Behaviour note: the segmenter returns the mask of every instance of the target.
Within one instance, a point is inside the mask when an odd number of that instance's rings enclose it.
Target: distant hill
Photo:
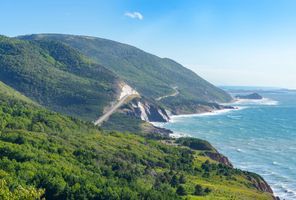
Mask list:
[[[52,110],[60,112],[69,115],[79,117],[80,119],[93,120],[102,114],[104,107],[108,105],[115,99],[118,92],[118,86],[119,78],[109,70],[100,65],[93,62],[88,59],[76,50],[58,41],[43,41],[33,42],[0,36],[0,80],[22,93],[36,102]]]
[[[231,100],[231,96],[222,90],[216,87],[200,77],[195,73],[172,60],[167,58],[160,58],[154,55],[145,52],[132,46],[109,40],[93,37],[56,34],[37,34],[35,35],[22,36],[18,38],[34,41],[46,41],[50,40],[59,41],[69,45],[90,58],[97,63],[102,65],[110,70],[132,86],[143,95],[149,98],[156,99],[163,96],[169,96],[175,92],[176,87],[178,91],[178,95],[162,99],[161,102],[164,106],[176,112],[175,108],[181,107],[180,112],[185,109],[187,103],[191,105],[187,110],[192,110],[192,105],[201,105],[210,102],[227,102]]]
[[[240,99],[245,99],[258,100],[263,99],[263,97],[257,93],[250,93],[252,94],[242,95],[236,95],[235,98]]]

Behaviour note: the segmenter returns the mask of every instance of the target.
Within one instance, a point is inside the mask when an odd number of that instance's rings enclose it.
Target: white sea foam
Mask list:
[[[285,192],[293,195],[294,196],[296,196],[296,192],[290,189],[286,189]]]
[[[234,111],[245,109],[250,107],[246,106],[247,105],[278,105],[278,101],[273,100],[268,98],[262,98],[264,99],[257,100],[241,99],[237,99],[233,102],[232,103],[222,104],[225,105],[235,106],[235,109],[226,109],[216,110],[208,112],[195,114],[191,114],[175,115],[170,116],[170,118],[169,122],[172,123],[180,121],[180,119],[187,118],[197,117],[210,116],[220,115]],[[231,118],[236,119],[240,119],[241,116],[231,116]],[[159,124],[155,125],[157,126],[161,125]]]
[[[275,161],[273,161],[272,164],[275,165],[279,165],[279,163]]]
[[[243,117],[240,115],[227,115],[228,118],[235,120],[239,120]]]
[[[284,184],[274,184],[278,187],[274,191],[275,196],[280,196],[282,200],[283,199],[289,200],[291,199],[295,199],[296,195],[296,191],[290,188],[289,188]]]
[[[161,127],[160,128],[164,127],[164,126],[166,122],[150,122],[151,124],[157,127]]]
[[[255,172],[263,176],[272,188],[275,195],[282,199],[291,200],[296,200],[295,169],[295,164],[296,160],[293,156],[295,152],[296,147],[294,138],[295,134],[295,119],[290,119],[290,115],[284,115],[285,110],[280,109],[286,105],[286,101],[281,101],[282,96],[280,95],[269,99],[267,98],[260,100],[240,100],[226,105],[238,107],[238,109],[217,111],[208,113],[189,115],[173,116],[170,122],[174,122],[178,121],[178,123],[172,125],[171,128],[184,133],[173,133],[173,137],[187,136],[187,132],[192,133],[192,136],[202,138],[212,142],[221,152],[228,156],[235,166],[243,170]],[[270,112],[268,116],[270,120],[266,120],[266,118],[260,118],[261,114],[265,117],[266,112],[271,110],[278,110],[278,112]],[[295,97],[289,102],[289,106],[295,108]],[[220,130],[219,127],[221,122],[225,130]],[[241,130],[250,128],[250,131],[241,131]],[[236,110],[249,109],[245,112]],[[209,117],[214,115],[220,115],[220,117]],[[279,103],[273,99],[279,99]],[[254,121],[250,116],[254,115]],[[184,122],[185,126],[180,126]],[[204,117],[203,119],[197,117]]]
[[[242,152],[242,150],[238,148],[238,149],[235,150],[238,152]]]
[[[260,100],[254,99],[236,99],[230,104],[237,105],[268,105],[272,106],[274,105],[278,105],[278,101],[272,99],[266,98],[262,98],[264,99],[258,99]]]
[[[195,114],[189,114],[177,115],[173,115],[169,118],[171,118],[170,122],[174,122],[178,120],[175,119],[186,118],[198,117],[209,116],[220,115],[233,111],[244,109],[245,108],[240,106],[233,109],[228,109],[216,110],[208,112]]]
[[[185,137],[189,137],[191,135],[187,134],[178,132],[172,132],[174,133],[170,134],[170,137],[175,138]]]

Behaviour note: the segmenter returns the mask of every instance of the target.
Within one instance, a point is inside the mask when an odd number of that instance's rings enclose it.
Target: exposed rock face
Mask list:
[[[148,133],[152,136],[158,138],[156,137],[161,138],[159,137],[164,138],[170,138],[170,134],[174,133],[172,131],[167,129],[154,126],[152,124],[148,123],[142,126],[143,131]]]
[[[269,185],[262,177],[257,174],[249,172],[245,172],[248,174],[247,177],[253,184],[254,187],[258,190],[262,192],[267,192],[273,194],[273,191]],[[232,164],[227,157],[223,155],[218,152],[213,152],[207,151],[209,152],[205,152],[205,156],[206,155],[212,159],[229,167],[233,168],[233,166]],[[276,200],[280,200],[280,198],[273,195],[273,199]]]
[[[139,93],[137,91],[127,84],[123,82],[122,81],[119,85],[119,88],[121,88],[120,93],[120,97],[119,95],[118,100],[119,100],[123,98],[128,95],[139,95]]]
[[[267,192],[273,194],[273,191],[267,182],[259,175],[254,173],[249,172],[245,172],[248,174],[247,177],[253,184],[254,187],[258,190],[263,192]],[[233,168],[233,166],[232,164],[227,157],[221,154],[217,151],[216,152],[212,152],[208,151],[209,152],[205,152],[205,156],[206,155],[212,159],[229,167]],[[273,196],[273,199],[276,200],[280,200],[280,198],[278,197]]]
[[[229,167],[233,168],[233,165],[232,164],[227,157],[217,152],[205,152],[206,155],[212,159]]]
[[[273,194],[273,191],[269,185],[262,177],[257,174],[249,172],[246,173],[250,174],[246,177],[253,183],[253,186],[258,190],[263,192],[267,192]],[[212,159],[229,167],[233,168],[233,166],[232,164],[227,157],[223,155],[218,152],[205,152],[206,155]],[[280,200],[279,197],[277,197],[273,196],[274,200]]]
[[[258,100],[263,99],[263,97],[257,93],[251,93],[253,94],[245,95],[236,95],[235,97],[238,99],[245,99]]]
[[[150,122],[166,122],[170,120],[169,116],[163,108],[152,102],[149,102],[149,101],[142,98],[143,99],[136,99],[132,101],[128,104],[124,106],[123,106],[121,110],[128,115],[137,117],[145,121]]]
[[[256,174],[257,175],[252,175],[248,176],[248,178],[258,190],[264,192],[273,193],[272,189],[271,188],[268,184],[263,178]]]

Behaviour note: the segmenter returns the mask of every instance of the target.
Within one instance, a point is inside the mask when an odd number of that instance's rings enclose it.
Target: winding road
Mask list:
[[[105,121],[119,108],[124,104],[130,101],[135,98],[140,97],[140,96],[136,91],[131,88],[126,88],[122,90],[126,90],[121,94],[125,94],[124,96],[120,96],[120,98],[116,104],[109,108],[109,110],[100,117],[93,123],[96,125],[100,125]],[[161,97],[159,97],[155,100],[159,101],[162,99],[175,96],[179,94],[178,87],[176,86],[171,88],[175,91],[171,94],[166,95]]]
[[[178,87],[176,86],[171,88],[175,90],[174,91],[172,94],[170,94],[156,98],[156,101],[159,101],[163,99],[168,97],[172,97],[178,95],[179,93],[178,89],[177,91]]]
[[[136,91],[132,90],[133,91],[129,91],[128,94],[127,94],[120,98],[116,104],[109,108],[109,110],[100,117],[93,123],[96,125],[101,125],[104,121],[108,120],[109,117],[119,108],[124,104],[130,101],[135,98],[140,97],[140,96]]]

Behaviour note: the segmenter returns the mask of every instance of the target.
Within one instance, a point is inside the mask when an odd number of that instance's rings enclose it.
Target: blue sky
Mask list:
[[[47,0],[0,0],[0,25],[1,29],[0,34],[11,36],[34,33],[65,33],[97,36],[130,44],[161,57],[169,57],[179,62],[213,83],[219,85],[276,86],[281,87],[296,88],[296,1],[292,0],[161,0]]]

